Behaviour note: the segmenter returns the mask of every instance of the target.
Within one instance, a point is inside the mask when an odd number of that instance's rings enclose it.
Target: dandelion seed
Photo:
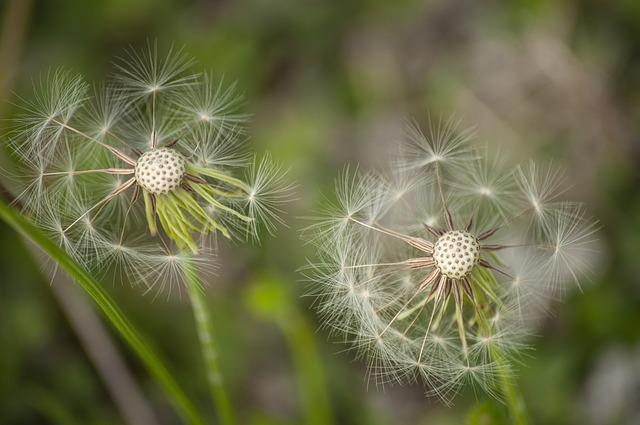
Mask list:
[[[16,120],[9,142],[22,166],[19,178],[25,187],[18,199],[35,223],[49,230],[71,254],[90,267],[104,268],[113,260],[150,286],[165,286],[179,280],[184,250],[210,258],[214,251],[209,238],[218,234],[228,238],[239,236],[257,238],[261,224],[273,232],[284,202],[288,200],[292,187],[285,179],[286,170],[268,155],[260,162],[247,151],[242,139],[243,125],[248,116],[238,112],[239,98],[232,87],[225,90],[207,75],[188,73],[193,61],[181,50],[172,49],[164,59],[153,44],[147,52],[131,51],[117,63],[117,71],[112,80],[98,85],[91,97],[88,84],[68,71],[51,72],[37,84],[34,100],[23,103],[24,113]]]
[[[320,263],[311,263],[309,277],[314,282],[313,293],[319,298],[318,310],[325,324],[355,346],[360,356],[368,358],[370,375],[380,383],[424,381],[428,394],[438,395],[447,403],[465,382],[470,382],[489,394],[501,397],[495,381],[498,373],[507,373],[514,354],[523,348],[523,336],[527,334],[534,311],[544,310],[548,298],[587,271],[586,257],[592,248],[594,228],[578,205],[559,202],[559,173],[531,165],[513,170],[503,155],[491,160],[486,150],[473,145],[468,131],[457,132],[453,121],[447,121],[425,134],[414,126],[407,131],[407,142],[390,177],[371,173],[364,174],[347,172],[337,184],[337,202],[329,205],[305,232],[305,237],[317,246]]]

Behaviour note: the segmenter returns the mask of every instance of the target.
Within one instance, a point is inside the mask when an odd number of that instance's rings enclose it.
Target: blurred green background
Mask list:
[[[322,424],[305,416],[306,402],[298,388],[307,384],[327,393],[331,414],[336,424],[462,424],[474,407],[477,415],[500,406],[468,388],[450,408],[424,396],[422,386],[376,388],[366,382],[364,365],[318,327],[301,274],[295,271],[314,253],[310,247],[300,248],[299,230],[323,193],[332,192],[335,178],[348,162],[365,168],[384,166],[387,150],[401,138],[407,118],[426,124],[428,116],[460,116],[463,127],[475,127],[480,139],[520,160],[552,161],[563,169],[570,185],[566,198],[586,201],[590,213],[601,221],[599,256],[592,278],[553,307],[555,314],[543,322],[520,371],[520,382],[534,422],[538,424],[640,424],[640,54],[640,2],[633,0],[396,1],[380,0],[108,0],[3,0],[0,4],[0,98],[16,101],[14,93],[29,98],[33,80],[62,65],[99,81],[112,71],[112,60],[130,47],[139,49],[156,40],[162,49],[181,45],[198,61],[196,68],[237,86],[245,95],[244,110],[254,115],[248,132],[255,151],[271,151],[285,162],[299,185],[296,201],[287,206],[289,228],[280,228],[276,238],[265,237],[260,246],[221,245],[221,266],[207,288],[222,353],[222,364],[242,424]],[[0,424],[123,424],[127,422],[65,312],[82,313],[82,305],[92,305],[67,295],[62,275],[51,281],[50,264],[34,257],[21,238],[0,223]],[[199,406],[213,418],[187,297],[178,291],[153,297],[127,287],[110,285],[108,289],[145,335],[156,345]],[[115,336],[111,337],[145,400],[137,408],[152,407],[156,424],[178,424],[175,413],[132,354]],[[10,102],[1,102],[0,117],[9,119],[17,110]],[[91,336],[99,335],[98,327],[83,315],[79,320]]]

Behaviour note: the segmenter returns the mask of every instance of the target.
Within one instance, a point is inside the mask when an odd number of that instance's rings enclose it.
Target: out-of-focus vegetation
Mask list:
[[[334,179],[348,162],[365,167],[384,164],[386,153],[401,136],[406,118],[425,123],[429,116],[460,116],[463,127],[476,126],[479,137],[521,159],[551,160],[565,169],[572,199],[581,199],[602,223],[600,257],[591,280],[554,307],[555,314],[542,324],[520,371],[520,381],[534,424],[634,424],[640,421],[640,135],[640,2],[521,0],[509,2],[464,1],[176,0],[49,1],[5,0],[2,6],[1,72],[3,97],[16,101],[12,91],[29,98],[34,80],[62,65],[100,80],[113,69],[110,61],[131,46],[139,48],[157,40],[159,47],[182,46],[198,60],[197,68],[209,69],[245,94],[245,111],[254,114],[249,134],[256,151],[270,150],[291,168],[291,175],[298,183],[297,200],[287,207],[289,226],[256,246],[232,245],[220,240],[220,266],[216,275],[208,278],[207,294],[212,306],[225,376],[243,424],[304,424],[311,393],[328,406],[336,424],[458,424],[501,407],[494,402],[478,400],[471,389],[457,398],[452,408],[424,398],[422,387],[368,387],[363,366],[318,327],[299,269],[313,251],[299,242],[299,230],[321,195],[332,191]],[[52,265],[34,255],[19,236],[0,223],[0,424],[126,424],[61,305],[58,287],[68,283],[58,274],[51,284]],[[179,291],[142,296],[137,289],[107,284],[110,293],[173,367],[175,374],[205,413],[212,414],[187,296]],[[177,423],[177,416],[130,352],[114,337],[115,344],[160,424]],[[10,102],[0,108],[4,119],[20,112]],[[3,167],[11,169],[3,151]],[[315,389],[303,394],[300,385]]]

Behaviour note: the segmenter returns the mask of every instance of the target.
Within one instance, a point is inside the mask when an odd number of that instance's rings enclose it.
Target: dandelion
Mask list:
[[[435,126],[426,136],[415,124],[409,127],[404,145],[390,174],[347,172],[337,183],[336,197],[305,231],[305,236],[318,247],[318,261],[310,264],[308,275],[314,284],[312,294],[318,297],[317,307],[325,325],[353,346],[369,362],[369,373],[378,383],[423,381],[429,394],[436,394],[447,403],[467,381],[499,398],[508,397],[498,381],[511,374],[514,355],[524,348],[523,338],[529,331],[533,319],[547,307],[547,299],[588,271],[595,225],[587,219],[581,204],[560,201],[560,173],[533,166],[512,167],[503,154],[492,159],[485,148],[474,143],[470,131],[457,132],[456,122],[448,121]]]
[[[34,99],[22,102],[23,113],[15,120],[9,143],[21,165],[16,177],[24,187],[18,199],[29,217],[87,267],[109,271],[114,263],[121,275],[145,283],[148,288],[175,284],[183,272],[182,260],[188,257],[202,267],[211,268],[215,234],[228,238],[257,239],[260,225],[273,233],[281,204],[286,201],[291,188],[285,180],[283,167],[268,155],[261,161],[249,153],[243,143],[244,125],[248,117],[238,111],[240,97],[232,86],[227,89],[213,82],[209,75],[189,72],[193,62],[182,50],[172,49],[165,58],[159,56],[155,45],[143,53],[132,50],[116,63],[117,71],[111,80],[92,89],[83,79],[65,70],[51,72],[36,82]]]

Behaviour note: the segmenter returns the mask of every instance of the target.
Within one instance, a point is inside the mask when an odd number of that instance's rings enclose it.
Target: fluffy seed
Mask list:
[[[145,152],[138,160],[135,167],[135,176],[137,183],[149,192],[156,195],[165,194],[179,186],[186,174],[185,159],[176,150],[169,148],[158,148]]]
[[[480,248],[476,238],[469,233],[464,231],[449,231],[442,235],[437,241],[434,247],[433,257],[441,273],[449,278],[458,279],[465,277],[471,272],[474,266],[478,263]]]

